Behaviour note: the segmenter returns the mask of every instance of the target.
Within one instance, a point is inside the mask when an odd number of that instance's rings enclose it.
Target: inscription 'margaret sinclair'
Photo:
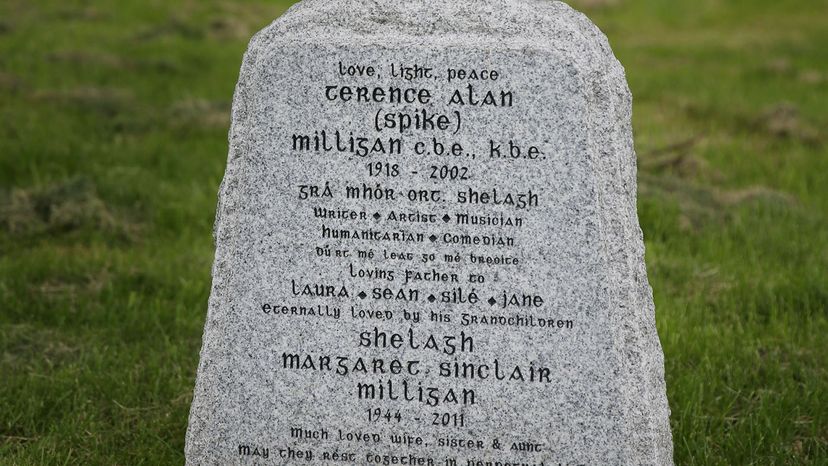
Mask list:
[[[187,464],[305,464],[457,466],[595,464],[671,464],[671,445],[661,352],[656,333],[635,203],[635,166],[630,119],[630,98],[623,72],[597,28],[563,3],[520,0],[432,1],[303,0],[252,40],[244,61],[233,107],[230,154],[218,206],[213,283],[186,444]]]

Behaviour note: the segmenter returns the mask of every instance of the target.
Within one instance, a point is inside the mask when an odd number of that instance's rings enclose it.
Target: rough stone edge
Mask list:
[[[215,255],[211,272],[212,283],[203,333],[192,403],[189,415],[185,443],[185,463],[191,465],[198,453],[207,450],[198,440],[200,432],[210,424],[210,419],[203,416],[207,413],[215,414],[208,407],[213,401],[209,387],[205,386],[207,369],[211,361],[204,356],[209,356],[212,348],[208,336],[215,332],[218,318],[216,314],[224,303],[226,294],[224,290],[228,279],[224,273],[227,269],[226,253],[233,248],[229,245],[223,245],[222,241],[228,222],[227,202],[237,181],[235,175],[248,150],[246,139],[248,132],[247,122],[250,116],[248,106],[250,102],[249,94],[251,90],[250,81],[255,74],[257,61],[263,44],[263,30],[254,35],[250,41],[243,57],[239,78],[235,87],[231,112],[231,124],[228,135],[229,149],[225,172],[218,190],[216,216],[213,227],[213,236]]]
[[[597,158],[602,182],[601,204],[607,199],[622,200],[622,206],[604,205],[598,210],[603,214],[602,237],[606,238],[620,233],[621,238],[614,241],[605,241],[606,245],[619,244],[633,249],[616,251],[622,254],[623,262],[617,265],[612,251],[606,251],[607,266],[618,267],[620,283],[626,286],[615,294],[618,305],[633,306],[627,312],[617,312],[616,317],[627,315],[635,318],[635,326],[626,326],[619,318],[613,323],[625,331],[618,334],[617,347],[625,349],[617,354],[627,356],[620,361],[624,370],[626,393],[633,396],[624,398],[627,430],[638,435],[627,447],[626,458],[647,459],[648,464],[661,465],[673,464],[672,434],[669,423],[670,409],[666,394],[663,351],[655,324],[655,310],[652,291],[647,279],[644,242],[637,212],[637,159],[634,147],[632,124],[632,95],[629,89],[623,66],[616,58],[606,36],[583,13],[575,12],[574,19],[580,23],[582,31],[589,37],[585,41],[595,46],[594,52],[602,57],[606,66],[592,77],[591,84],[598,94],[593,106],[595,116],[592,120],[607,122],[601,130],[591,134],[599,134],[599,146],[612,153],[601,153]],[[641,406],[648,406],[648,410],[633,412]],[[639,361],[634,359],[638,354],[645,358]],[[641,366],[641,370],[633,371],[634,366]],[[613,118],[597,117],[599,113]],[[633,422],[639,418],[645,422]]]

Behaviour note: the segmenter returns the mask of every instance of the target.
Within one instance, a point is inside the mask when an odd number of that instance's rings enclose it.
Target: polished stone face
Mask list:
[[[251,40],[235,95],[228,164],[218,206],[213,284],[187,438],[187,462],[193,464],[522,464],[671,464],[672,455],[663,367],[636,208],[636,166],[631,127],[631,98],[623,72],[604,37],[585,17],[559,2],[520,0],[444,2],[305,0]]]

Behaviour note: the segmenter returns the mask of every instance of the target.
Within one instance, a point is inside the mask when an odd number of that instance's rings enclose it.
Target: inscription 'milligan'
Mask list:
[[[346,137],[342,135],[338,129],[334,131],[333,136],[329,136],[328,130],[315,131],[312,135],[304,134],[293,134],[291,138],[293,151],[336,152],[353,154],[360,157],[367,157],[377,155],[394,155],[401,154],[403,150],[403,142],[401,138],[374,138],[362,136],[356,136],[350,131]]]
[[[438,387],[426,386],[419,382],[413,385],[407,380],[396,382],[390,378],[373,383],[357,383],[358,399],[363,400],[385,400],[421,403],[433,407],[445,404],[464,405],[474,405],[476,401],[476,392],[472,389],[464,388],[455,390],[454,388],[442,389]]]

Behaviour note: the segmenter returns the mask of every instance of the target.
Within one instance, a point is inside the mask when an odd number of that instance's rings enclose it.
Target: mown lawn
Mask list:
[[[174,464],[183,462],[183,443],[209,288],[216,193],[226,158],[229,105],[246,40],[291,2],[211,0],[72,0],[3,0],[0,9],[0,464]],[[828,0],[581,0],[592,18],[605,30],[626,68],[635,98],[635,125],[640,174],[640,212],[666,365],[677,464],[828,464]]]

